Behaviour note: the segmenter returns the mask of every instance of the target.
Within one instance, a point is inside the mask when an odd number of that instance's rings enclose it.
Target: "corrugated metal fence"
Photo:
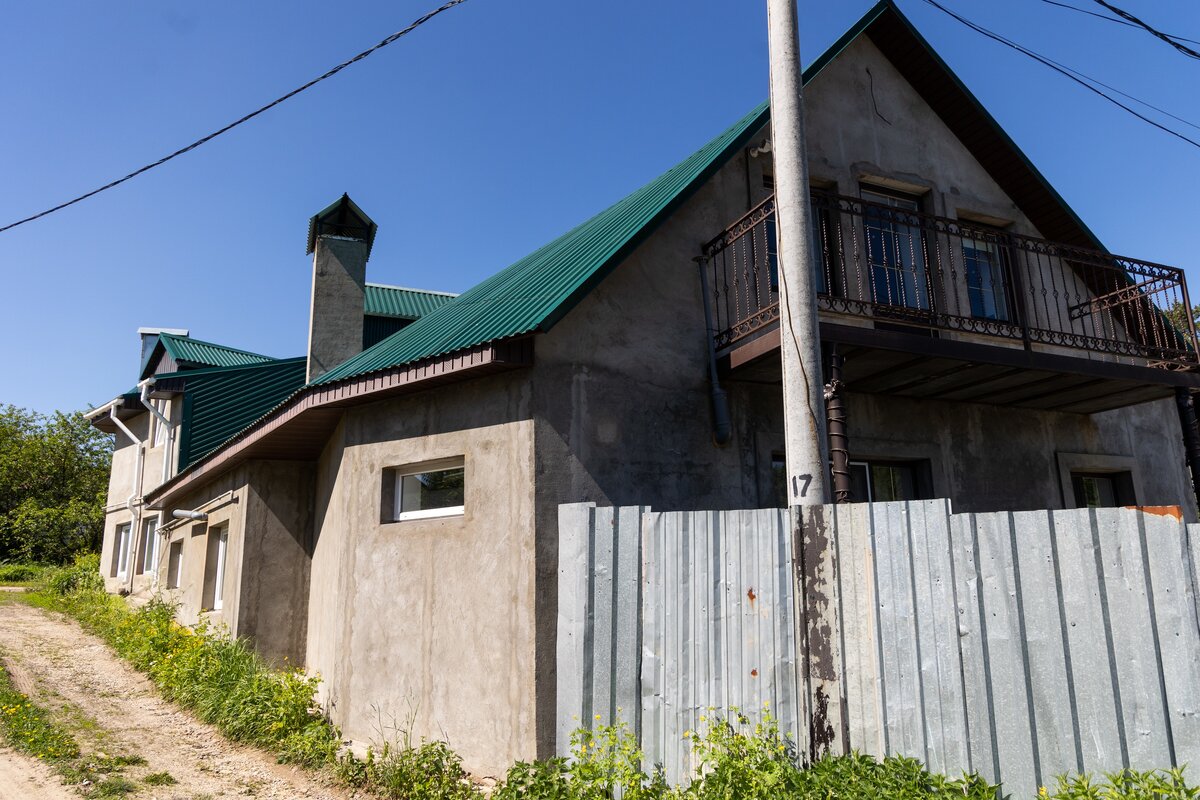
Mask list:
[[[599,719],[606,724],[619,718],[638,731],[648,762],[662,764],[672,782],[692,772],[691,748],[683,733],[702,729],[701,717],[737,707],[754,713],[766,706],[794,738],[801,736],[797,689],[791,534],[786,510],[659,513],[636,507],[599,508],[589,505],[560,506],[560,567],[558,632],[558,749],[567,753],[571,730]]]
[[[810,513],[805,525],[824,524],[833,534],[837,564],[835,637],[842,704],[839,744],[877,755],[897,753],[918,757],[940,772],[977,771],[1018,795],[1030,795],[1060,772],[1200,763],[1200,526],[1186,527],[1172,518],[1116,509],[954,515],[946,501],[828,506]],[[797,535],[785,511],[672,512],[576,505],[560,509],[560,563],[558,703],[560,751],[574,727],[620,716],[637,730],[647,756],[677,781],[693,768],[684,735],[710,707],[754,711],[766,704],[803,748],[807,735],[804,659],[798,655],[793,550]]]

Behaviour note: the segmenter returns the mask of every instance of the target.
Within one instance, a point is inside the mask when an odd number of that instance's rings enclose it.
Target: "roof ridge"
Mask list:
[[[366,282],[365,286],[373,288],[377,288],[393,290],[414,292],[424,294],[452,297],[458,297],[459,293],[448,292],[437,290],[419,289],[415,288],[370,282]]]
[[[157,375],[150,376],[156,380],[166,380],[178,378],[197,377],[239,370],[259,369],[286,366],[299,362],[307,362],[307,355],[277,359],[271,359],[261,362],[223,366],[212,366],[195,369],[155,374]]]
[[[189,336],[181,336],[164,332],[158,334],[160,340],[165,339],[185,341],[190,343],[213,347],[227,351],[255,357],[270,361],[279,360],[273,357],[239,348],[199,339]]]

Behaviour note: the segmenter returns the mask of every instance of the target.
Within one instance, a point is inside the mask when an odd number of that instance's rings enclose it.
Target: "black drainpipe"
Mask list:
[[[721,387],[717,367],[712,310],[707,275],[707,259],[697,256],[696,261],[699,272],[705,317],[706,339],[708,351],[714,442],[720,446],[726,445],[731,440],[732,426],[727,392]]]
[[[1200,509],[1200,434],[1195,407],[1194,396],[1189,388],[1183,387],[1175,387],[1175,395],[1185,448],[1186,463],[1189,469],[1194,494],[1197,501],[1197,508]]]
[[[842,381],[843,356],[839,353],[837,343],[832,343],[829,360],[829,380],[825,387],[826,410],[830,457],[832,470],[834,502],[839,504],[852,502],[848,446],[847,418],[842,393],[844,387]]]

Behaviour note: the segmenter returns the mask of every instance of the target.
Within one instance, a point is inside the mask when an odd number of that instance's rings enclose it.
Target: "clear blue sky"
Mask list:
[[[472,0],[338,76],[199,150],[101,196],[0,236],[0,402],[42,410],[86,408],[130,387],[136,376],[139,326],[186,327],[194,336],[278,356],[303,354],[311,265],[304,253],[307,218],[346,191],[381,225],[367,278],[406,286],[462,291],[613,202],[676,163],[767,96],[764,0]],[[155,0],[12,3],[1,27],[0,226],[60,202],[151,161],[278,96],[407,24],[437,0],[373,0],[180,3]],[[903,10],[1111,251],[1185,267],[1200,293],[1197,209],[1200,151],[1146,126],[1047,70],[965,29],[919,0],[900,0]],[[1200,123],[1200,65],[1141,33],[1030,0],[944,0],[959,12],[1095,77]],[[801,1],[803,58],[812,60],[873,4],[869,0]],[[1200,40],[1200,4],[1125,0],[1123,6],[1171,32]]]

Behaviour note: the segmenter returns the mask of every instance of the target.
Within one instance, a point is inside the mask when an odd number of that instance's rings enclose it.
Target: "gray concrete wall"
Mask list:
[[[846,392],[851,460],[914,461],[929,462],[932,496],[951,499],[956,512],[1074,508],[1072,492],[1062,479],[1062,464],[1077,464],[1079,470],[1105,471],[1115,464],[1130,463],[1139,505],[1182,505],[1186,521],[1195,521],[1196,513],[1185,466],[1182,440],[1173,400],[1164,400],[1090,416]],[[757,448],[756,496],[747,500],[756,506],[775,506],[770,456],[783,450],[782,400],[777,393],[746,393],[735,388],[734,406],[741,426],[752,436]]]
[[[316,530],[308,626],[308,670],[322,677],[322,698],[336,725],[361,746],[396,736],[395,726],[408,728],[415,737],[444,738],[464,757],[467,768],[480,775],[501,775],[514,760],[536,756],[535,695],[538,690],[534,610],[536,593],[547,589],[535,585],[533,428],[523,373],[477,380],[349,410],[317,467]],[[383,481],[386,469],[461,455],[465,461],[465,510],[461,516],[385,522]]]
[[[237,635],[249,638],[258,652],[275,664],[303,665],[305,658],[309,592],[310,552],[313,535],[313,503],[316,467],[312,463],[284,461],[254,461],[246,465],[245,507],[240,557],[241,569],[231,580],[238,588]]]

